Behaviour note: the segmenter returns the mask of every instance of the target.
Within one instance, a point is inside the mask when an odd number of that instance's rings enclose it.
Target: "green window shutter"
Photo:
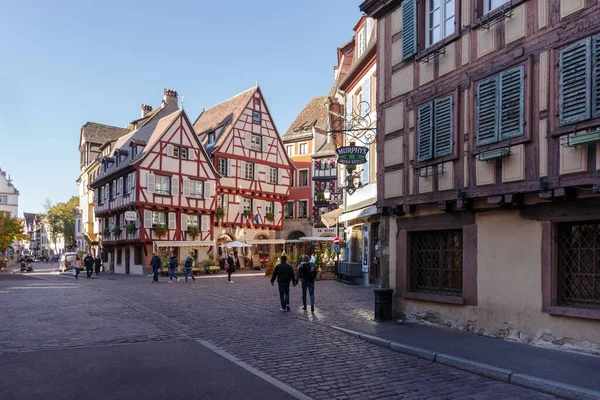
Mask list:
[[[592,118],[600,118],[600,35],[599,35],[592,38]]]
[[[561,51],[559,61],[559,125],[563,126],[585,120],[590,118],[590,89],[591,85],[590,62],[591,58],[590,47],[590,37],[572,45]]]
[[[499,132],[500,140],[513,137],[522,136],[524,132],[523,128],[524,124],[523,116],[524,114],[524,66],[520,66],[503,72],[500,76],[500,97],[499,101],[500,105],[499,128]]]
[[[407,60],[417,53],[417,13],[416,0],[404,0],[402,3],[402,59]]]
[[[498,114],[497,110],[498,96],[498,75],[481,82],[477,86],[476,119],[476,145],[478,146],[496,142],[498,139]]]
[[[452,153],[453,149],[453,112],[452,108],[453,104],[453,96],[450,96],[434,100],[434,157],[444,156]]]
[[[433,122],[433,107],[431,102],[429,102],[420,107],[418,111],[418,161],[420,162],[432,158],[432,144]]]

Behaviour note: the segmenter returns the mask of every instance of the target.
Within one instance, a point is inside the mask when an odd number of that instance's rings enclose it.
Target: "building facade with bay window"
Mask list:
[[[381,238],[382,268],[394,293],[396,313],[418,320],[424,320],[482,334],[542,345],[558,345],[600,354],[600,196],[600,26],[600,6],[597,2],[533,0],[510,1],[494,0],[366,0],[360,9],[377,20],[378,197],[377,206],[381,214]]]

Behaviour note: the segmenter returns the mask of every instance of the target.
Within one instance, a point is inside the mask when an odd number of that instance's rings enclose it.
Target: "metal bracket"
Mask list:
[[[488,30],[492,26],[507,18],[511,18],[513,14],[512,2],[508,2],[501,7],[500,10],[494,10],[484,16],[478,29],[484,29]]]

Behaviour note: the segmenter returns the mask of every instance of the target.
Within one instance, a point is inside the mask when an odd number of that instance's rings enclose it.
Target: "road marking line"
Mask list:
[[[312,398],[302,393],[288,385],[282,382],[238,359],[233,355],[206,341],[201,339],[194,339],[200,344],[204,346],[228,360],[269,383],[294,397],[301,400],[312,400]]]

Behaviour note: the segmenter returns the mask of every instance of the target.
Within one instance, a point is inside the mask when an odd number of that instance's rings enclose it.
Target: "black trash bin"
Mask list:
[[[375,321],[387,321],[392,320],[392,299],[393,289],[385,288],[374,289],[375,297]]]

